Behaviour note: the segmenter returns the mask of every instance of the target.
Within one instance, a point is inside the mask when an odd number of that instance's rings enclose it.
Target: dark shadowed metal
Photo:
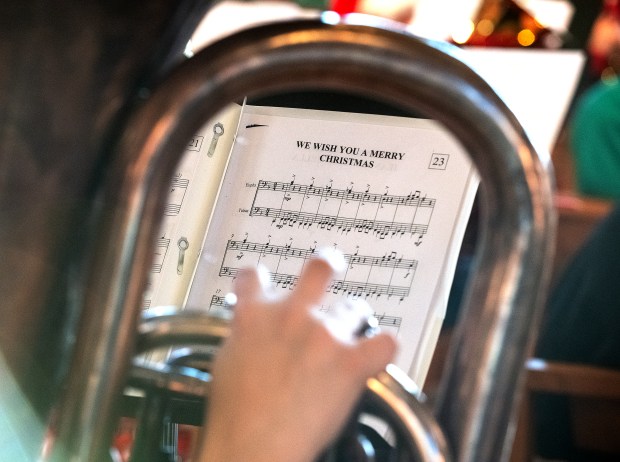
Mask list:
[[[169,69],[183,59],[182,50],[211,0],[156,0],[145,2],[117,0],[22,0],[0,2],[0,261],[0,405],[11,416],[10,406],[20,418],[8,424],[13,428],[5,437],[27,461],[36,460],[46,422],[63,386],[74,347],[80,318],[89,312],[89,307],[82,304],[82,276],[89,261],[84,257],[89,215],[109,159],[110,150],[131,109]]]

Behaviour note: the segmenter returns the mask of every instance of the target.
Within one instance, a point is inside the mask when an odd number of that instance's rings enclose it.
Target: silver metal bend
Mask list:
[[[144,316],[138,327],[138,336],[136,346],[136,355],[160,347],[170,347],[176,345],[188,345],[197,344],[218,346],[229,333],[229,318],[224,315],[214,315],[195,310],[179,310],[172,307],[166,307]]]
[[[420,400],[421,395],[414,384],[408,376],[393,366],[388,366],[385,372],[380,373],[377,377],[369,379],[367,383],[367,392],[364,398],[364,404],[371,412],[389,424],[396,439],[395,445],[403,462],[412,458],[417,462],[448,462],[452,460],[451,452],[442,430],[433,416],[429,407],[424,405]]]
[[[189,137],[223,106],[242,97],[311,88],[340,90],[382,100],[408,110],[420,111],[446,125],[469,152],[481,176],[483,192],[483,237],[477,260],[477,269],[451,353],[451,363],[436,412],[457,461],[497,462],[510,442],[511,417],[526,352],[538,321],[538,310],[546,283],[554,224],[551,202],[550,166],[540,159],[513,115],[485,82],[462,61],[457,50],[409,36],[402,32],[344,23],[329,25],[314,20],[264,27],[244,32],[207,48],[176,69],[127,124],[116,152],[115,164],[100,195],[96,229],[92,239],[96,249],[83,303],[91,309],[75,345],[79,355],[72,368],[66,394],[81,406],[62,406],[59,417],[67,440],[86,439],[88,444],[69,443],[69,447],[78,447],[72,460],[95,460],[110,433],[110,425],[97,418],[100,412],[113,416],[114,398],[120,394],[134,350],[134,336],[160,211],[163,207],[167,182]]]

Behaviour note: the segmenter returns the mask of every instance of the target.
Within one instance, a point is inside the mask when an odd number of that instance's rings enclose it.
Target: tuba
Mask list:
[[[536,153],[517,120],[488,85],[466,65],[454,47],[413,37],[390,23],[356,15],[286,22],[242,31],[184,60],[182,49],[211,2],[155,0],[141,7],[129,3],[61,0],[52,7],[35,2],[2,5],[3,40],[0,58],[0,142],[2,169],[0,188],[0,252],[4,265],[0,278],[0,379],[0,430],[9,436],[11,460],[108,461],[112,432],[129,402],[122,392],[128,384],[144,390],[134,460],[155,460],[149,449],[159,437],[166,404],[176,399],[202,403],[208,399],[209,375],[192,367],[192,354],[158,369],[134,366],[133,357],[154,347],[193,344],[216,346],[227,334],[226,319],[174,311],[150,318],[141,315],[141,302],[169,179],[188,141],[199,127],[228,103],[249,96],[313,88],[345,91],[371,96],[407,110],[421,111],[444,124],[468,151],[481,177],[481,229],[476,262],[442,379],[441,392],[432,408],[418,401],[418,394],[398,371],[389,370],[370,380],[361,406],[385,420],[395,431],[400,460],[496,462],[509,456],[524,361],[533,342],[545,294],[555,226],[549,158]],[[192,421],[191,412],[178,405],[178,421]]]

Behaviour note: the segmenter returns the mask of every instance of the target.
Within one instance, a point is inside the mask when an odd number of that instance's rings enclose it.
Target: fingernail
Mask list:
[[[328,247],[324,247],[318,251],[318,256],[328,262],[333,269],[337,274],[343,274],[346,269],[346,262],[343,253],[337,249]]]
[[[270,273],[266,266],[259,264],[256,269],[257,270],[258,278],[261,287],[264,291],[268,291],[271,287],[271,278]]]

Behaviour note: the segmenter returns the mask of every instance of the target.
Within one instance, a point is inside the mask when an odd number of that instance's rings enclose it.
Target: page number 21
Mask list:
[[[430,163],[428,168],[431,169],[444,170],[446,169],[449,157],[449,154],[433,153],[431,157]]]

